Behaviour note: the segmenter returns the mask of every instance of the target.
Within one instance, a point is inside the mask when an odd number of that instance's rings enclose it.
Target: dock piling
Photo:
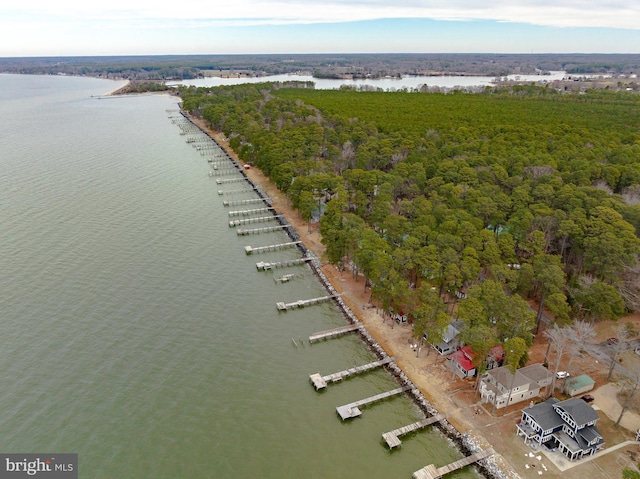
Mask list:
[[[285,311],[291,309],[304,307],[310,305],[314,305],[340,296],[340,294],[334,294],[321,297],[313,298],[304,300],[300,300],[293,302],[289,303],[281,302],[277,302],[276,305],[278,310]]]
[[[343,421],[352,418],[360,416],[362,413],[359,407],[391,397],[402,393],[413,388],[410,386],[404,386],[406,387],[399,388],[364,399],[335,408],[338,414],[339,414]]]
[[[322,376],[318,373],[310,375],[310,379],[316,390],[325,389],[328,382],[337,382],[348,377],[356,374],[360,374],[365,372],[392,362],[395,358],[391,357],[387,357],[387,358],[369,363],[367,364],[350,368],[331,374],[324,376]]]
[[[481,451],[442,467],[437,468],[432,464],[425,467],[413,473],[413,479],[438,479],[448,473],[461,468],[488,457],[494,454],[495,452],[493,448],[488,448],[488,449]]]
[[[390,449],[401,446],[401,443],[399,437],[420,429],[445,419],[445,415],[438,414],[422,420],[382,434],[382,437],[385,441]]]

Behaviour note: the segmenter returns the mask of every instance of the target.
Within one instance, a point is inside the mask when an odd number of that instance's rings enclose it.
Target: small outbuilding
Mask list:
[[[572,397],[583,394],[592,390],[595,385],[595,381],[591,377],[586,374],[581,375],[573,378],[568,378],[565,382],[563,389],[565,393]]]

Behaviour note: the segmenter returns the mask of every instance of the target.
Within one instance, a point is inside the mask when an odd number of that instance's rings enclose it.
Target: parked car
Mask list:
[[[564,379],[569,377],[571,375],[566,371],[558,371],[556,374],[556,378],[559,379]]]
[[[590,395],[586,394],[582,396],[581,395],[581,399],[586,402],[589,403],[593,402],[594,401],[594,397]]]
[[[613,337],[606,340],[606,342],[607,344],[612,345],[618,344],[619,340],[618,338]]]

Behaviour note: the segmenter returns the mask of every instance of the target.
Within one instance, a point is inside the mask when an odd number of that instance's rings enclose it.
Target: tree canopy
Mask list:
[[[386,308],[411,309],[423,334],[441,323],[441,312],[451,313],[456,300],[460,317],[479,332],[491,331],[502,342],[515,334],[529,344],[536,317],[528,308],[526,299],[540,304],[536,320],[540,321],[545,307],[560,321],[614,319],[638,307],[637,272],[640,214],[640,97],[633,92],[593,91],[566,94],[547,87],[529,85],[487,89],[482,93],[361,92],[349,90],[315,90],[308,85],[263,83],[212,88],[181,88],[184,109],[202,117],[232,140],[241,159],[252,162],[270,177],[307,219],[311,215],[312,198],[326,204],[320,227],[329,262],[352,265],[372,283],[372,296]],[[444,305],[444,310],[431,295],[432,287]]]

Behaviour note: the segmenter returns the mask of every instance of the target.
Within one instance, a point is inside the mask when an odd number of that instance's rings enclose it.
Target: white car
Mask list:
[[[570,376],[570,374],[566,371],[558,371],[556,374],[556,378],[559,379],[564,379]]]

